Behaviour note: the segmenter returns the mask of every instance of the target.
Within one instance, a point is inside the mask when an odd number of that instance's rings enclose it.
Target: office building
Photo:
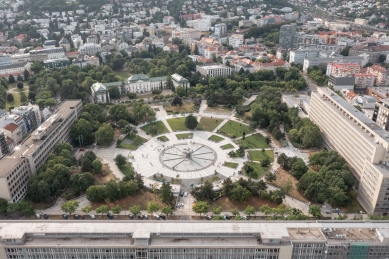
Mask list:
[[[306,71],[309,67],[318,66],[322,65],[327,66],[327,63],[356,63],[361,64],[362,62],[362,57],[358,56],[344,56],[336,54],[329,52],[320,52],[319,56],[317,57],[306,57],[304,60],[303,67],[303,71]]]
[[[332,75],[329,77],[328,84],[329,85],[334,87],[334,89],[339,91],[345,88],[352,90],[354,89],[355,80],[354,76],[350,75],[348,76],[344,76]]]
[[[0,222],[0,258],[59,258],[138,259],[237,259],[303,259],[343,259],[347,258],[360,259],[370,259],[387,258],[389,254],[389,231],[388,224],[383,222],[327,222],[323,221],[313,222],[281,222],[259,221],[254,223],[246,222],[217,222],[193,221],[189,223],[177,222],[154,222],[150,223],[131,220],[123,222],[94,221],[78,222],[67,221],[25,222],[9,221]]]
[[[320,57],[319,52],[318,50],[306,49],[300,49],[296,50],[291,50],[289,53],[289,63],[299,64],[303,64],[305,58],[314,57]]]
[[[40,166],[47,161],[56,144],[66,142],[70,140],[70,134],[72,123],[80,116],[82,109],[82,104],[81,100],[68,100],[63,102],[51,116],[44,122],[27,138],[20,145],[13,153],[3,156],[0,161],[0,198],[6,199],[10,202],[17,202],[23,199],[26,193],[28,178],[35,173]]]
[[[198,72],[203,76],[215,77],[220,76],[227,76],[231,75],[231,68],[224,65],[203,65],[205,66],[196,65],[196,72]]]
[[[296,33],[297,25],[294,23],[287,25],[282,25],[280,28],[279,44],[281,48],[287,49],[290,48],[296,48],[298,44],[296,37]]]
[[[224,23],[218,23],[220,24],[216,24],[214,28],[214,30],[215,34],[219,36],[220,38],[220,36],[225,34],[227,31],[227,25]]]
[[[354,177],[356,181],[355,186],[358,192],[357,199],[369,214],[381,215],[389,211],[389,155],[389,133],[383,129],[371,119],[367,117],[344,99],[328,88],[319,88],[311,93],[311,100],[309,112],[309,117],[321,130],[323,139],[327,147],[338,152],[347,162],[351,166]]]

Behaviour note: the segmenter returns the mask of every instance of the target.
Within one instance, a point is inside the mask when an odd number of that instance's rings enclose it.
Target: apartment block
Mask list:
[[[279,222],[260,221],[255,223],[245,222],[217,222],[193,221],[189,223],[177,222],[172,223],[166,222],[151,223],[136,221],[129,221],[111,222],[107,221],[83,222],[50,220],[43,223],[37,222],[32,223],[11,221],[1,222],[0,237],[0,258],[61,258],[136,259],[204,259],[309,259],[334,259],[355,258],[368,259],[387,258],[389,254],[389,231],[388,224],[383,222],[358,222],[354,221],[332,222],[319,221],[315,222]]]
[[[198,72],[203,76],[215,77],[220,76],[227,76],[231,75],[231,68],[224,65],[206,65],[204,66],[196,65],[196,72]]]
[[[331,75],[344,77],[349,76],[356,74],[360,72],[360,64],[356,63],[337,63],[329,62],[327,65],[326,75],[328,76],[332,76]]]
[[[358,193],[357,199],[368,213],[378,215],[382,214],[389,211],[389,133],[372,120],[368,118],[345,100],[328,88],[319,88],[317,91],[313,91],[311,95],[311,103],[309,112],[309,116],[318,126],[322,133],[323,140],[329,148],[338,152],[343,156],[351,167],[356,183],[355,187]]]
[[[56,144],[66,142],[70,140],[70,132],[73,122],[78,118],[82,111],[82,104],[81,100],[67,100],[60,105],[54,113],[33,132],[31,133],[30,137],[26,138],[14,152],[3,156],[0,160],[0,198],[4,198],[10,202],[17,202],[24,198],[27,188],[27,182],[29,177],[34,174],[41,165],[47,161]]]
[[[380,99],[382,100],[376,102],[373,115],[373,121],[375,121],[379,126],[387,131],[389,131],[389,99]]]
[[[296,37],[297,24],[293,23],[292,24],[286,25],[282,25],[280,28],[279,44],[281,48],[287,49],[290,48],[296,48],[298,44]]]
[[[361,89],[361,92],[365,92],[367,87],[373,87],[374,85],[375,78],[373,74],[361,73],[357,73],[359,74],[354,74],[355,80],[355,88],[357,89]]]
[[[374,85],[379,87],[383,87],[388,85],[389,83],[389,74],[387,70],[386,69],[382,67],[377,65],[374,65],[370,67],[369,66],[366,73],[373,74],[375,78]]]

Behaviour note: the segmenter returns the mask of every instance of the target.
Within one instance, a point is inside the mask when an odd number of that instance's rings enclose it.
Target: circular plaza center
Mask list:
[[[216,172],[226,178],[231,176],[238,175],[238,171],[243,167],[243,163],[248,160],[246,156],[237,158],[231,157],[227,153],[238,148],[237,144],[227,137],[215,133],[203,131],[193,131],[191,132],[173,132],[153,137],[133,151],[128,156],[134,170],[138,173],[147,178],[152,179],[156,177],[163,179],[175,178],[186,179],[198,179],[214,175]]]
[[[163,165],[172,170],[177,171],[184,171],[191,172],[203,169],[215,164],[217,156],[216,152],[213,149],[206,145],[193,142],[194,141],[188,141],[188,143],[182,143],[174,144],[163,149],[160,155],[160,161]]]

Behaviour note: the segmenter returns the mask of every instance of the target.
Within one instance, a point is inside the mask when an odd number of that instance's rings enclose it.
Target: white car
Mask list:
[[[153,215],[156,220],[160,220],[160,219],[159,215],[155,214]]]
[[[176,207],[178,208],[183,207],[184,207],[184,204],[182,203],[178,203]]]
[[[96,219],[95,215],[94,214],[90,214],[90,218],[94,220],[95,219]]]
[[[184,197],[187,197],[188,195],[188,193],[186,191],[184,194]]]

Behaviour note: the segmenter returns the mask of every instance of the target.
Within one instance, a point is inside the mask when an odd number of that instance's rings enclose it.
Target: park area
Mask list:
[[[164,105],[165,111],[166,109],[167,114],[171,115],[172,114],[187,113],[191,113],[195,111],[192,109],[193,105],[193,102],[183,102],[183,104],[182,106],[176,105],[178,106],[173,106],[170,104],[168,104]]]
[[[211,107],[207,106],[207,109],[206,107],[205,112],[209,112],[219,114],[229,114],[231,113],[231,109],[229,108],[227,108],[223,106],[217,106]]]
[[[116,147],[130,150],[134,150],[136,149],[145,142],[148,141],[138,135],[127,135],[123,140],[119,141],[118,146]]]
[[[197,126],[197,130],[201,130],[208,131],[212,132],[223,120],[224,119],[216,118],[201,117],[199,124]]]
[[[265,152],[264,152],[261,150],[250,150],[252,151],[248,151],[249,156],[251,161],[261,161],[266,158],[266,157],[270,159],[271,162],[275,161],[274,160],[274,155],[273,151],[269,150],[265,150]]]
[[[236,209],[240,211],[243,211],[248,205],[252,206],[258,211],[261,206],[267,204],[269,207],[274,208],[278,207],[277,203],[266,200],[261,199],[260,197],[250,196],[250,198],[246,201],[235,202],[231,200],[227,197],[223,196],[211,204],[211,212],[213,210],[212,209],[221,206],[223,211],[230,211],[234,209]]]
[[[154,126],[155,126],[157,132],[156,135],[159,135],[164,133],[168,133],[169,131],[162,121],[159,121],[152,123],[141,127],[142,131],[143,130],[148,134],[152,135],[150,131],[150,128]]]
[[[235,121],[230,120],[222,126],[219,130],[219,132],[223,134],[233,138],[235,137],[239,137],[243,136],[243,132],[246,132],[244,133],[248,134],[254,131],[245,125]]]
[[[242,139],[239,139],[239,144],[247,146],[249,148],[265,148],[270,147],[269,144],[267,144],[264,136],[259,133],[258,133],[245,137],[244,141],[242,137]]]
[[[231,149],[236,148],[231,144],[230,143],[226,144],[221,146],[220,145],[221,149],[226,150],[227,149]]]
[[[193,137],[193,133],[184,133],[180,134],[176,134],[177,139],[188,139]]]
[[[183,131],[187,130],[186,126],[185,125],[185,117],[179,117],[181,118],[176,118],[168,119],[166,120],[170,126],[173,131]]]
[[[131,163],[127,162],[126,164],[119,166],[118,167],[121,172],[126,176],[131,176],[135,174],[135,173],[132,168]]]
[[[259,179],[269,168],[269,166],[265,167],[262,167],[260,163],[254,162],[247,162],[246,164],[250,165],[253,168],[254,172],[247,176],[254,178],[255,179]]]
[[[231,162],[227,162],[222,165],[228,167],[235,169],[237,168],[239,164],[237,163]]]
[[[158,137],[157,139],[160,141],[165,142],[169,141],[169,137],[168,139],[167,137],[163,135],[163,136]]]

